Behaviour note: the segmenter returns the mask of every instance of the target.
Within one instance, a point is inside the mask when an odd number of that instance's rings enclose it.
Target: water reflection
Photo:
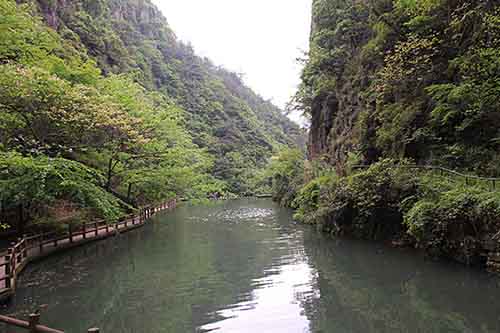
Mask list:
[[[311,331],[316,332],[500,332],[499,301],[500,284],[497,277],[449,263],[437,262],[430,262],[410,251],[394,250],[379,245],[364,242],[341,240],[333,240],[318,234],[306,234],[304,241],[311,266],[319,271],[314,287],[320,290],[321,296],[307,300],[303,305],[311,322]]]
[[[279,272],[272,270],[266,272],[267,277],[254,280],[252,284],[254,290],[251,297],[252,301],[239,303],[217,312],[217,316],[224,318],[217,322],[201,327],[202,332],[216,331],[227,332],[264,332],[272,330],[272,332],[309,332],[309,321],[303,312],[301,306],[301,301],[314,292],[310,283],[313,278],[313,273],[306,263],[301,263],[282,266]]]
[[[21,317],[38,308],[43,307],[43,323],[74,333],[85,332],[88,327],[97,326],[106,332],[328,332],[500,332],[500,316],[499,278],[454,265],[429,262],[411,252],[386,248],[377,244],[345,240],[335,240],[316,232],[313,228],[293,224],[290,212],[266,200],[240,200],[193,207],[186,206],[160,217],[144,229],[107,241],[76,249],[66,254],[50,258],[30,267],[22,277],[19,291],[12,305],[2,312]]]

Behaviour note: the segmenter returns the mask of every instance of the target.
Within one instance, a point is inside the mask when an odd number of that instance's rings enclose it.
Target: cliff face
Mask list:
[[[350,152],[357,151],[359,147],[359,134],[356,127],[359,116],[362,112],[371,108],[363,92],[367,87],[370,74],[369,68],[362,62],[361,55],[363,47],[368,42],[372,35],[368,25],[361,21],[368,19],[368,11],[363,9],[366,5],[360,1],[357,13],[348,13],[348,6],[344,2],[317,0],[313,6],[314,10],[311,37],[311,51],[312,57],[318,55],[322,59],[315,59],[311,58],[304,72],[304,85],[308,91],[314,91],[309,98],[311,118],[311,124],[308,149],[310,159],[323,159],[334,165],[339,173],[342,173]],[[351,20],[355,19],[359,21],[354,31],[349,31],[344,20],[344,15],[351,16]],[[318,64],[316,60],[321,60],[325,64]],[[351,6],[356,6],[355,1]]]
[[[302,135],[298,127],[282,114],[281,110],[263,99],[245,86],[240,77],[196,55],[191,46],[179,42],[162,14],[149,0],[81,0],[77,1],[57,0],[53,1],[39,0],[38,4],[45,21],[67,40],[81,48],[86,48],[90,56],[95,59],[105,74],[132,74],[146,89],[155,90],[172,98],[186,110],[186,124],[197,145],[208,150],[215,158],[214,174],[217,178],[228,181],[232,190],[237,192],[245,191],[245,179],[251,176],[252,170],[263,164],[273,151],[284,145],[295,145]]]
[[[327,160],[342,173],[348,161],[371,163],[382,157],[410,158],[419,163],[430,163],[468,170],[487,175],[499,175],[500,105],[495,100],[499,67],[493,55],[499,53],[498,1],[392,1],[386,0],[362,1],[315,0],[313,7],[313,22],[309,59],[302,76],[303,82],[298,96],[304,109],[311,115],[309,146],[310,158]]]

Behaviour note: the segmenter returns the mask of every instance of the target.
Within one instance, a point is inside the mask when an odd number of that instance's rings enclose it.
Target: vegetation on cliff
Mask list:
[[[340,172],[348,160],[348,152],[356,152],[364,163],[371,163],[381,158],[411,158],[421,164],[445,165],[455,169],[461,169],[484,175],[499,175],[500,139],[498,92],[500,38],[500,15],[496,1],[406,0],[342,1],[329,0],[315,0],[311,49],[303,76],[303,84],[296,98],[301,108],[311,116],[311,156],[315,158],[327,155]]]
[[[484,176],[499,176],[500,142],[500,94],[498,57],[500,50],[500,12],[496,1],[406,0],[347,1],[315,0],[313,7],[313,25],[310,50],[302,76],[302,84],[295,98],[295,107],[300,109],[311,119],[308,158],[303,172],[289,172],[285,178],[279,172],[274,175],[275,188],[298,183],[285,194],[281,191],[276,192],[277,199],[296,208],[295,218],[305,222],[319,224],[324,230],[338,234],[348,234],[367,239],[388,239],[424,248],[430,253],[454,258],[463,262],[484,264],[500,232],[500,193],[484,183],[467,183],[429,171],[419,171],[409,165],[436,165]],[[283,167],[298,161],[284,155]],[[371,166],[361,170],[352,168],[357,165]]]

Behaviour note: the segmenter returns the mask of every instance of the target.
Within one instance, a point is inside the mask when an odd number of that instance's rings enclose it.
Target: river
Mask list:
[[[267,199],[246,199],[194,206],[184,205],[172,212],[162,213],[142,229],[56,255],[29,266],[21,276],[17,293],[11,305],[1,312],[21,318],[37,309],[41,309],[43,324],[72,333],[85,333],[88,327],[98,326],[103,333],[229,332],[275,333],[314,332],[500,332],[500,278],[450,263],[429,261],[410,250],[393,249],[374,243],[332,238],[317,232],[314,228],[294,223],[289,210],[281,208]],[[16,332],[11,329],[0,328],[0,332]]]

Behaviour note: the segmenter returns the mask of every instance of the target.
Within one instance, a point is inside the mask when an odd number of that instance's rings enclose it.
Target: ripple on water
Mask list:
[[[158,217],[155,222],[135,232],[80,248],[30,266],[21,277],[18,291],[13,303],[2,312],[22,317],[42,306],[42,322],[48,326],[71,332],[85,332],[89,327],[98,326],[104,332],[137,333],[217,332],[232,333],[364,332],[368,333],[389,332],[500,332],[499,309],[500,280],[468,270],[425,261],[412,254],[367,243],[347,240],[334,240],[292,221],[290,212],[266,200],[240,200],[197,206],[185,206]]]
[[[216,220],[229,223],[254,222],[260,222],[272,216],[273,216],[273,210],[265,208],[245,207],[236,209],[229,209],[217,212],[211,215],[210,214],[210,218]]]

